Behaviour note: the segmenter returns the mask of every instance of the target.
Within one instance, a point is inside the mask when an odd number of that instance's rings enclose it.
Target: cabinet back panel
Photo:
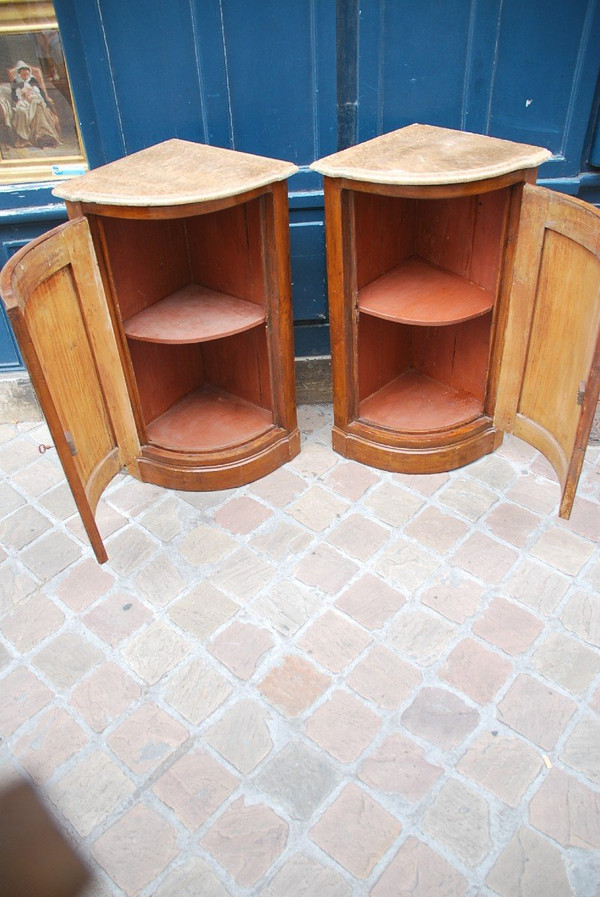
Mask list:
[[[461,392],[465,392],[478,398],[483,402],[485,396],[491,328],[491,313],[454,326],[425,328],[419,327],[411,327],[411,367],[424,374]]]
[[[101,227],[104,237],[109,271],[114,285],[121,318],[125,320],[188,284],[190,279],[183,222],[178,220],[133,220],[121,218],[101,218]]]
[[[272,199],[267,196],[234,207],[188,219],[186,225],[192,279],[197,283],[261,305],[265,305],[265,281],[262,258],[262,220],[264,204]]]
[[[446,270],[450,271],[495,293],[497,289],[509,197],[509,191],[505,189],[472,196],[438,200],[423,200],[418,205],[416,252],[422,258]]]
[[[202,344],[193,344],[172,346],[129,340],[129,348],[139,394],[143,420],[147,424],[167,410],[189,392],[203,385],[204,377]]]
[[[415,200],[382,196],[357,191],[353,194],[354,204],[357,278],[357,288],[359,289],[415,253]]]
[[[361,315],[359,319],[358,336],[358,398],[359,402],[371,395],[407,369],[410,365],[409,328],[403,325],[393,323],[368,315]]]
[[[206,382],[266,409],[272,409],[273,405],[269,358],[265,327],[259,327],[227,338],[210,342],[204,344],[204,368]]]

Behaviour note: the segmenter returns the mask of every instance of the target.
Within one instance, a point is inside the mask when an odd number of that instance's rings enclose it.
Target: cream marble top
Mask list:
[[[53,190],[54,195],[68,201],[112,205],[145,207],[177,205],[229,197],[287,178],[299,169],[292,163],[177,139],[171,139],[115,161],[57,185]]]
[[[551,152],[543,148],[476,134],[420,124],[413,124],[315,161],[310,167],[325,176],[396,185],[433,185],[462,183],[494,177],[518,170],[536,167],[551,157]]]

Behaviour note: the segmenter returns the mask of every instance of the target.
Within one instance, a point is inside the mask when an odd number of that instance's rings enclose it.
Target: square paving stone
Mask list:
[[[357,759],[363,751],[375,738],[381,725],[381,718],[364,704],[344,691],[336,691],[328,701],[319,707],[306,723],[307,735],[334,757],[343,763],[350,763]]]
[[[162,709],[151,703],[145,703],[112,732],[107,739],[108,744],[115,754],[137,775],[146,775],[160,766],[188,737],[188,730]]]
[[[243,774],[249,774],[268,755],[273,746],[268,724],[269,718],[267,710],[257,702],[248,699],[239,701],[217,722],[205,733],[205,740],[237,769]]]
[[[368,700],[374,701],[380,708],[391,710],[400,708],[411,694],[421,684],[422,676],[414,666],[402,660],[394,653],[382,645],[376,645],[367,654],[352,670],[345,681],[357,693]]]
[[[351,663],[367,646],[371,640],[371,636],[360,627],[343,616],[329,609],[309,627],[297,643],[299,647],[332,672],[339,672]]]
[[[366,573],[350,586],[335,602],[336,606],[367,628],[372,630],[381,628],[400,608],[406,602],[406,596],[400,592],[392,588],[380,578]]]
[[[480,795],[456,780],[450,778],[442,787],[431,806],[426,812],[423,819],[423,826],[426,832],[436,838],[469,867],[473,868],[481,863],[493,847],[489,827],[489,806]]]
[[[33,664],[59,689],[66,689],[70,688],[89,671],[104,659],[104,654],[98,647],[89,640],[84,638],[75,632],[63,632],[46,644],[33,658]]]
[[[539,751],[517,738],[497,735],[488,732],[479,737],[469,748],[456,767],[467,777],[478,783],[494,794],[511,807],[517,807],[527,789],[542,769],[542,761]]]
[[[498,719],[546,750],[552,750],[576,708],[575,703],[538,680],[520,673],[498,705]]]
[[[456,869],[424,843],[413,836],[409,836],[388,866],[370,893],[370,897],[464,897],[469,883]]]
[[[255,780],[255,784],[278,804],[281,804],[293,819],[308,821],[339,781],[340,773],[322,754],[299,741],[295,741],[288,744],[271,759]]]
[[[135,790],[135,784],[106,753],[100,750],[94,751],[80,759],[68,772],[49,788],[50,799],[81,836],[87,836],[110,816],[121,803],[132,795]]]
[[[423,737],[442,749],[450,749],[461,743],[478,725],[480,717],[478,711],[472,708],[451,692],[439,688],[423,687],[418,693],[411,705],[404,711],[401,718],[404,725],[417,736]]]
[[[319,821],[309,832],[309,837],[333,859],[359,879],[366,879],[402,830],[401,822],[389,813],[360,788],[353,784],[346,786],[330,807],[326,810]]]
[[[234,878],[239,885],[246,888],[252,887],[268,871],[284,850],[288,835],[288,826],[280,817],[264,804],[246,805],[243,798],[238,798],[203,836],[201,843]]]
[[[582,773],[591,781],[600,785],[600,719],[593,717],[587,717],[579,721],[573,730],[560,754],[561,758],[574,769]]]
[[[312,664],[300,657],[293,655],[286,656],[280,665],[272,670],[263,678],[258,687],[265,698],[276,706],[287,716],[292,717],[297,716],[306,710],[326,691],[330,684],[330,678],[322,673]]]
[[[530,821],[533,826],[556,841],[564,847],[573,847],[596,852],[600,847],[600,793],[592,790],[564,771],[554,767],[548,775],[530,802]]]
[[[573,897],[574,893],[570,886],[563,857],[553,844],[535,832],[522,826],[515,834],[499,856],[486,879],[486,884],[502,897],[551,897]]]
[[[397,733],[388,736],[382,744],[371,752],[362,763],[358,776],[365,784],[388,793],[399,794],[412,803],[418,802],[431,788],[442,772],[442,768],[428,762],[424,757],[424,751],[415,743]]]
[[[109,876],[128,894],[138,894],[160,874],[177,855],[176,830],[153,809],[139,802],[96,840],[92,847],[93,856]]]
[[[175,811],[179,819],[191,830],[198,828],[216,811],[238,786],[239,780],[204,750],[193,750],[181,757],[161,776],[153,787],[153,791],[164,803]]]
[[[352,892],[350,887],[340,875],[332,869],[323,865],[316,860],[301,854],[297,854],[291,857],[276,874],[269,885],[261,893],[261,897],[316,897],[352,897]]]

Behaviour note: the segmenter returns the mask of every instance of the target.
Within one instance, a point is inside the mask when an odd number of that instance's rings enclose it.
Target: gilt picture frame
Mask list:
[[[87,167],[70,83],[58,27],[52,3],[29,0],[0,0],[0,185],[24,182],[55,180],[85,171]]]

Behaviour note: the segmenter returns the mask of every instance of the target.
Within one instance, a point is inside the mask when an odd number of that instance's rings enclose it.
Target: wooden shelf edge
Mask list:
[[[358,296],[360,312],[394,322],[422,326],[444,326],[460,323],[486,314],[493,308],[494,294],[482,287],[417,257],[411,257],[360,289]]]
[[[213,340],[233,335],[261,325],[266,321],[265,307],[197,284],[190,284],[135,315],[124,323],[125,334],[130,339],[149,342],[179,345]]]

